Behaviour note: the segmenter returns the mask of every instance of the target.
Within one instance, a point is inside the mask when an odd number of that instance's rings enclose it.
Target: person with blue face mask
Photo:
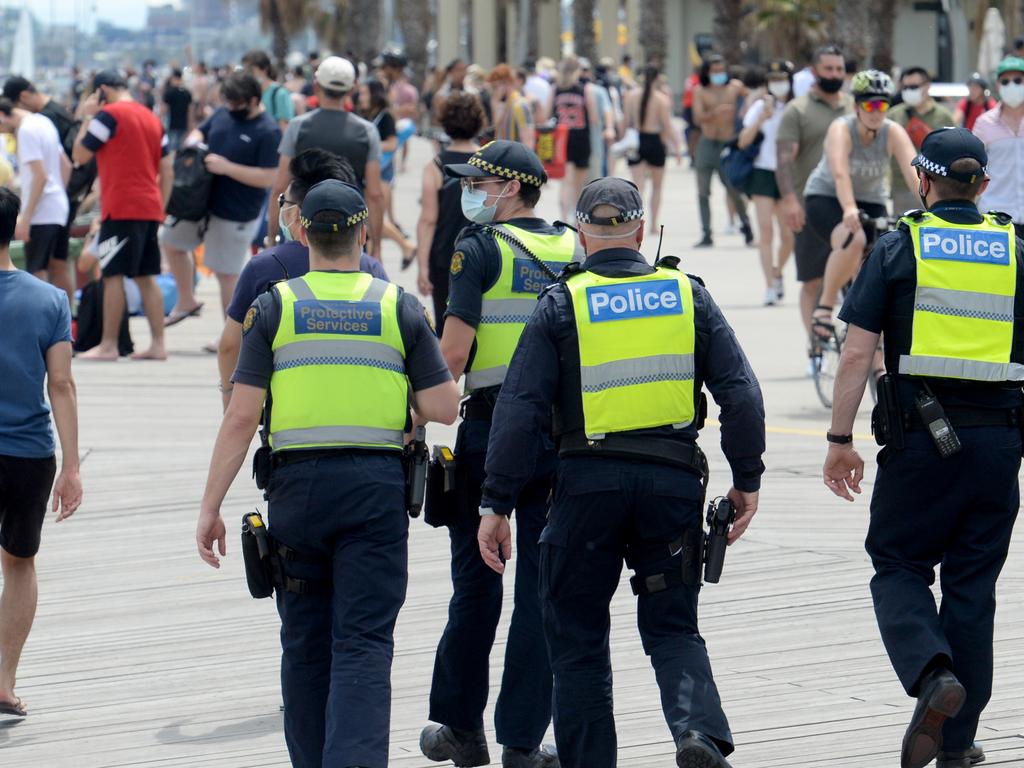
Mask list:
[[[464,163],[444,165],[445,176],[460,179],[462,212],[472,223],[456,241],[450,267],[449,299],[441,341],[441,350],[455,379],[465,374],[466,401],[455,447],[460,503],[440,516],[428,510],[428,523],[448,527],[451,542],[453,589],[448,621],[437,651],[430,697],[429,719],[434,722],[423,730],[419,746],[427,758],[466,767],[491,764],[482,720],[489,689],[489,658],[501,612],[502,578],[483,563],[478,546],[479,511],[492,411],[512,355],[540,293],[563,267],[582,256],[574,230],[563,224],[551,224],[537,216],[534,210],[548,177],[535,153],[520,142],[498,140],[485,145]],[[530,477],[515,501],[519,561],[515,579],[515,601],[505,653],[504,672],[495,712],[496,740],[503,745],[502,768],[558,768],[555,749],[540,744],[552,718],[552,678],[542,631],[539,592],[539,538],[546,518],[556,461],[553,445],[548,438]]]
[[[695,247],[709,247],[713,245],[710,203],[712,177],[717,173],[741,221],[741,230],[746,244],[751,245],[754,239],[744,200],[740,192],[727,183],[721,169],[721,153],[735,137],[743,123],[737,120],[739,104],[743,96],[743,85],[738,81],[730,80],[725,59],[716,53],[705,58],[700,71],[700,87],[694,92],[693,107],[694,120],[702,133],[696,150],[695,165],[697,176],[699,204],[703,235]]]

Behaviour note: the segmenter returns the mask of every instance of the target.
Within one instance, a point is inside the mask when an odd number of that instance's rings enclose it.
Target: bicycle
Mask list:
[[[817,396],[825,408],[831,408],[836,374],[847,332],[847,325],[839,320],[838,313],[832,323],[827,323],[815,321],[814,327],[827,329],[829,335],[823,335],[812,330],[810,337],[809,357],[811,362],[811,370]],[[865,260],[881,235],[893,230],[899,221],[899,217],[871,217],[862,210],[859,214],[866,237],[864,256]],[[869,388],[873,402],[877,402],[877,372],[882,366],[877,364],[868,379]],[[840,292],[840,307],[852,282],[851,280]],[[841,247],[846,248],[855,236],[852,232]],[[881,342],[876,355],[876,364],[882,351]]]

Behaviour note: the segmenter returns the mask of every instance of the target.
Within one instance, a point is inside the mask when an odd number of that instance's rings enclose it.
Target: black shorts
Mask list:
[[[588,168],[591,154],[591,145],[589,129],[573,129],[568,132],[567,145],[567,153],[566,157],[567,161],[578,168]]]
[[[639,144],[636,158],[628,160],[628,165],[634,166],[644,162],[653,167],[664,167],[666,160],[666,149],[659,133],[645,133],[641,132],[639,135]]]
[[[53,456],[45,458],[24,458],[0,455],[0,548],[16,557],[27,558],[35,556],[39,549],[42,527],[56,471],[56,462]]]
[[[130,277],[159,275],[161,271],[161,257],[157,234],[160,223],[155,221],[127,220],[106,220],[101,223],[96,249],[104,277],[120,275]]]
[[[67,247],[68,231],[65,226],[58,224],[30,225],[29,240],[25,244],[26,271],[32,273],[45,271],[51,259],[67,260]],[[64,248],[60,247],[60,240],[64,240]]]
[[[823,277],[831,249],[831,233],[842,221],[842,208],[837,198],[828,196],[812,195],[805,199],[804,204],[806,221],[803,230],[796,234],[794,252],[797,269],[798,281],[805,282]],[[857,201],[857,206],[873,218],[887,217],[886,205]]]

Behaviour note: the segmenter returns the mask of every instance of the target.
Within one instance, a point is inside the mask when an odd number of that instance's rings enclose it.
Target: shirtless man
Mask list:
[[[695,167],[697,172],[698,193],[703,236],[695,247],[709,247],[713,245],[711,223],[710,198],[712,177],[717,172],[742,221],[741,230],[748,245],[753,242],[753,235],[743,199],[739,192],[728,185],[722,172],[720,159],[723,149],[735,136],[737,107],[744,88],[739,81],[730,81],[724,58],[714,53],[705,59],[700,72],[700,85],[694,93],[693,106],[694,119],[701,131],[701,137],[697,146]]]

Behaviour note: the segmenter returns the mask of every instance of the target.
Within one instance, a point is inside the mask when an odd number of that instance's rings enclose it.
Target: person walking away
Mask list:
[[[937,103],[929,94],[931,77],[926,69],[913,65],[902,71],[900,78],[900,94],[902,101],[889,111],[889,119],[903,127],[910,138],[915,150],[919,150],[925,137],[933,130],[954,124],[954,117],[947,108]],[[894,160],[890,171],[893,212],[896,217],[921,205],[916,188],[907,188],[904,177]]]
[[[410,82],[406,69],[409,63],[405,56],[393,53],[387,53],[383,55],[382,75],[388,87],[388,96],[397,125],[407,120],[418,126],[420,122],[420,95],[418,89]],[[404,173],[407,165],[409,146],[408,142],[403,142],[401,148],[400,172]]]
[[[1024,191],[1019,180],[1024,177],[1024,130],[1022,126],[1024,115],[1024,58],[1006,57],[997,68],[997,79],[1001,104],[979,117],[975,124],[973,133],[984,143],[990,161],[991,171],[989,182],[981,196],[980,207],[984,211],[997,210],[1010,214],[1019,237],[1024,231]]]
[[[627,93],[625,109],[628,127],[635,128],[639,135],[639,145],[635,158],[630,158],[628,162],[634,183],[642,193],[650,180],[650,231],[655,233],[659,221],[665,166],[667,156],[666,147],[671,146],[676,157],[681,163],[681,149],[678,137],[672,123],[670,98],[656,87],[661,74],[656,67],[648,66],[643,71],[643,89]]]
[[[398,287],[357,271],[361,250],[367,239],[367,207],[357,187],[329,179],[313,187],[302,201],[300,239],[309,246],[310,271],[261,295],[250,308],[232,394],[214,449],[196,531],[197,549],[202,560],[216,568],[225,554],[226,527],[220,513],[223,500],[244,459],[265,407],[269,409],[271,461],[268,533],[276,546],[286,547],[295,556],[283,559],[276,597],[281,623],[281,669],[285,738],[293,768],[332,766],[384,766],[388,763],[394,626],[406,594],[408,574],[406,488],[402,462],[404,435],[413,423],[456,421],[459,396],[419,302]],[[311,302],[334,319],[310,319],[305,312]],[[356,302],[367,322],[355,323],[344,305]]]
[[[461,179],[463,213],[475,224],[461,233],[450,266],[450,295],[441,349],[455,379],[465,373],[467,394],[455,449],[466,486],[463,500],[447,521],[451,543],[453,592],[447,624],[437,649],[430,694],[429,724],[421,733],[420,748],[433,761],[452,761],[461,766],[482,766],[491,763],[482,721],[489,691],[489,659],[501,613],[502,577],[488,569],[478,555],[479,502],[493,406],[521,333],[538,295],[552,278],[545,269],[556,272],[578,256],[575,233],[565,224],[551,224],[537,217],[535,209],[547,178],[538,156],[519,142],[496,141],[487,144],[464,164],[445,165],[446,175]],[[551,720],[552,688],[542,630],[538,588],[538,547],[552,489],[555,457],[548,444],[509,503],[516,508],[520,563],[515,576],[515,599],[506,646],[502,679],[495,711],[496,739],[503,747],[502,768],[559,768],[557,753],[541,743]]]
[[[614,106],[608,87],[596,75],[589,60],[585,58],[581,60],[581,83],[592,89],[596,100],[598,120],[590,122],[591,145],[592,149],[587,179],[608,175],[608,156],[610,147],[617,138],[617,122],[615,118]]]
[[[862,212],[872,219],[883,218],[887,215],[885,187],[886,170],[892,159],[909,188],[915,180],[912,164],[916,154],[911,141],[904,129],[886,117],[895,86],[888,75],[877,70],[865,70],[854,76],[850,90],[856,104],[854,113],[833,122],[826,134],[824,155],[808,181],[805,190],[808,223],[820,238],[829,241],[832,249],[825,270],[820,298],[812,314],[812,332],[827,339],[833,335],[832,316],[841,288],[852,279],[861,266],[867,237],[861,219]]]
[[[26,199],[16,224],[14,237],[24,243],[27,271],[43,281],[47,278],[67,296],[69,308],[74,306],[74,290],[64,249],[59,248],[61,239],[67,237],[66,228],[70,208],[65,188],[71,172],[71,164],[63,149],[56,127],[44,116],[14,106],[10,100],[0,97],[0,131],[15,134],[18,165],[21,177],[21,190]]]
[[[944,128],[928,134],[914,163],[925,208],[903,216],[897,231],[882,235],[847,296],[839,317],[849,324],[837,373],[828,450],[823,469],[825,484],[833,493],[849,501],[862,492],[864,461],[855,450],[852,429],[881,333],[885,340],[885,365],[891,386],[882,385],[886,423],[903,427],[875,431],[883,446],[872,491],[866,545],[875,572],[870,587],[880,633],[894,670],[908,695],[918,700],[901,746],[902,768],[921,768],[937,758],[937,768],[967,768],[986,759],[983,750],[973,742],[991,693],[993,677],[993,632],[997,580],[1006,557],[1019,507],[1024,361],[1018,342],[1024,332],[1024,244],[1005,213],[982,214],[975,203],[987,184],[985,167],[996,167],[979,139],[962,128]],[[940,563],[941,605],[937,608],[932,586]]]
[[[79,471],[77,399],[71,368],[71,311],[63,292],[15,268],[8,253],[19,213],[20,201],[10,189],[0,188],[0,327],[8,330],[0,347],[0,375],[4,382],[4,397],[0,399],[0,569],[4,578],[0,601],[0,716],[27,717],[29,706],[15,691],[20,657],[30,631],[37,607],[38,591],[35,561],[52,486],[52,508],[59,523],[72,515],[80,505],[83,492]],[[50,407],[62,450],[61,472],[54,484],[56,469]],[[50,406],[44,397],[44,380]]]
[[[704,382],[723,411],[722,440],[734,483],[727,495],[738,511],[727,540],[735,544],[756,514],[765,445],[764,410],[760,387],[733,332],[701,282],[678,271],[678,260],[670,257],[651,267],[639,250],[644,237],[642,199],[631,182],[608,177],[588,184],[578,202],[577,221],[587,260],[563,271],[557,284],[543,293],[520,339],[496,405],[489,442],[478,535],[480,555],[490,568],[501,574],[513,549],[508,515],[546,443],[551,418],[559,456],[557,490],[541,536],[539,569],[544,631],[554,674],[555,734],[562,768],[614,768],[617,763],[609,651],[610,603],[619,584],[623,561],[637,573],[629,582],[638,598],[637,618],[645,653],[650,657],[680,768],[726,768],[734,745],[697,623],[701,552],[703,503],[707,466],[697,443]],[[637,296],[636,310],[618,311],[616,297]],[[521,530],[518,569],[523,568]]]
[[[532,110],[528,102],[516,88],[515,73],[507,64],[500,63],[496,66],[487,77],[487,81],[491,88],[492,113],[494,117],[495,139],[518,141],[533,150],[536,137]]]
[[[420,217],[417,226],[417,241],[418,289],[422,296],[431,296],[436,330],[439,339],[443,334],[449,291],[450,270],[456,241],[461,231],[471,223],[463,213],[461,202],[462,194],[458,177],[445,177],[443,169],[446,165],[465,164],[480,148],[476,140],[484,121],[483,109],[476,98],[467,94],[454,94],[447,99],[441,118],[443,130],[452,140],[424,168],[422,176]]]
[[[693,105],[694,119],[701,129],[701,136],[696,153],[696,165],[700,213],[703,237],[694,247],[709,247],[713,245],[710,201],[712,176],[718,175],[741,220],[741,231],[748,246],[753,242],[753,234],[742,195],[727,183],[721,169],[721,152],[736,135],[737,111],[742,94],[742,84],[737,81],[730,81],[724,58],[714,53],[703,62],[700,79],[701,83],[694,93]]]
[[[214,272],[219,286],[222,312],[228,307],[240,272],[250,252],[250,244],[262,222],[261,213],[267,191],[276,177],[280,132],[275,121],[262,107],[260,85],[252,75],[235,72],[223,83],[222,92],[225,104],[187,138],[187,144],[203,143],[210,149],[204,162],[214,178],[209,201],[209,215],[204,221],[187,221],[168,218],[161,229],[159,238],[178,289],[178,299],[165,324],[173,325],[197,313],[201,307],[193,292],[194,266],[190,254],[202,244],[204,248],[204,265]],[[212,344],[206,351],[215,351],[216,344]]]
[[[105,70],[93,76],[93,93],[82,103],[84,119],[75,142],[72,160],[80,166],[96,156],[101,189],[101,225],[97,244],[103,278],[103,328],[101,344],[80,355],[80,359],[114,361],[118,360],[118,336],[125,310],[124,277],[134,278],[140,292],[151,335],[150,348],[132,355],[134,359],[165,359],[163,296],[153,277],[162,271],[157,233],[173,182],[172,158],[168,153],[167,140],[159,120],[150,110],[132,100],[125,80],[117,71]]]
[[[968,90],[968,96],[960,100],[954,112],[954,124],[972,131],[978,117],[997,106],[996,100],[991,98],[988,81],[976,71],[967,82]]]
[[[766,74],[767,94],[752,103],[743,118],[743,128],[738,139],[738,148],[745,149],[760,141],[760,147],[753,163],[753,169],[746,190],[754,204],[758,225],[758,244],[762,269],[766,285],[763,305],[773,306],[783,299],[785,293],[783,272],[793,250],[794,236],[783,220],[779,189],[776,180],[776,137],[786,105],[792,100],[792,66],[787,60],[776,60],[769,63]],[[777,251],[773,251],[776,223],[779,235]]]
[[[242,66],[258,81],[261,89],[261,98],[264,109],[277,124],[282,134],[295,116],[295,110],[290,93],[285,86],[277,82],[275,69],[266,51],[256,49],[248,51],[241,59]]]
[[[324,149],[347,160],[355,172],[359,186],[363,191],[370,213],[369,223],[370,243],[366,251],[379,261],[385,205],[385,196],[381,174],[382,162],[379,133],[375,125],[345,110],[346,101],[356,82],[356,70],[350,61],[332,55],[321,61],[314,74],[314,90],[320,107],[291,121],[283,135],[279,149],[279,163],[268,210],[268,245],[275,244],[278,233],[279,210],[277,201],[290,181],[288,168],[292,158],[308,148]]]
[[[161,114],[166,122],[169,150],[174,153],[178,150],[192,128],[192,93],[182,85],[182,70],[175,68],[171,73],[163,89]]]
[[[599,121],[597,98],[593,88],[581,82],[581,71],[579,60],[574,56],[568,56],[559,64],[557,85],[552,92],[552,104],[551,113],[555,116],[557,124],[566,126],[568,130],[566,175],[561,186],[561,216],[566,220],[586,180],[592,151],[590,125]]]
[[[804,189],[808,179],[821,160],[826,134],[833,120],[849,113],[853,105],[853,98],[842,91],[845,70],[843,53],[836,46],[824,46],[815,51],[811,65],[816,79],[809,92],[801,97],[794,87],[795,98],[784,108],[776,139],[776,180],[781,196],[784,223],[795,233],[794,252],[798,280],[801,284],[800,312],[805,328],[805,339],[811,332],[811,314],[818,301],[825,269],[831,249],[830,241],[819,237],[812,227],[805,227],[807,220],[804,208]]]

